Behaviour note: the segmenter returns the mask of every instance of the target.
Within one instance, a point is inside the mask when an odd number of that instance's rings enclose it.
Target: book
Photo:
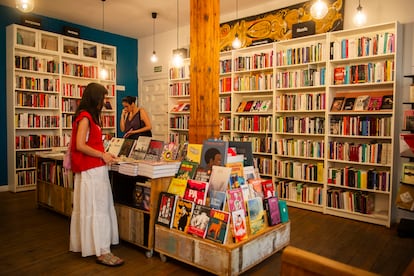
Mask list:
[[[146,182],[144,183],[140,182],[136,182],[135,188],[134,191],[134,206],[142,210],[150,211],[150,203],[151,187],[150,182]]]
[[[275,190],[274,185],[272,179],[262,179],[261,183],[262,185],[263,195],[265,199],[268,198],[275,196]]]
[[[410,110],[412,109],[408,110],[404,110],[403,113],[403,122],[404,130],[414,130],[414,110]]]
[[[181,198],[178,198],[176,204],[172,226],[171,228],[184,232],[187,232],[188,227],[190,223],[190,219],[194,208],[195,203]]]
[[[209,187],[209,183],[207,182],[190,179],[188,179],[186,189],[183,198],[194,202],[197,204],[205,205],[208,191]]]
[[[264,202],[264,207],[266,211],[268,221],[268,225],[271,226],[279,224],[281,221],[279,209],[278,197],[272,196],[274,197],[271,197],[264,199],[263,204]]]
[[[170,183],[168,187],[167,192],[178,195],[178,196],[182,197],[184,196],[187,185],[187,179],[182,179],[173,177],[172,179],[171,177]]]
[[[232,221],[232,229],[234,241],[237,243],[247,239],[248,237],[247,231],[246,218],[245,211],[241,209],[230,213],[232,214],[231,215]]]
[[[414,163],[403,163],[402,166],[402,173],[401,180],[403,183],[410,184],[414,184]]]
[[[250,194],[254,197],[259,197],[264,198],[262,183],[262,180],[260,179],[251,179],[248,181],[249,191],[250,189]]]
[[[330,111],[333,112],[337,112],[342,110],[342,108],[344,101],[345,97],[334,97],[331,107]]]
[[[125,139],[123,138],[119,138],[113,137],[110,141],[107,148],[106,147],[106,152],[110,153],[115,156],[118,157],[120,151],[122,147],[123,143]]]
[[[284,223],[289,221],[288,209],[286,201],[282,200],[279,200],[279,210],[281,219],[281,223]]]
[[[249,102],[248,100],[243,110],[243,112],[249,112],[251,109],[254,102],[255,101],[251,100]]]
[[[158,212],[156,220],[156,223],[163,226],[170,228],[173,217],[173,216],[175,209],[176,199],[176,195],[166,192],[161,192],[159,196],[158,208]]]
[[[361,111],[368,110],[369,100],[370,102],[370,96],[368,95],[361,95],[356,98],[354,107],[354,111]]]
[[[226,201],[226,192],[222,191],[217,191],[210,189],[209,192],[210,203],[210,207],[217,210],[224,210]]]
[[[242,154],[243,156],[244,162],[244,166],[253,166],[253,155],[252,144],[251,142],[237,141],[229,141],[229,147],[233,147],[236,149],[236,153],[238,154]]]
[[[177,154],[177,158],[175,159],[179,160],[182,160],[186,158],[187,154],[188,142],[181,142],[179,145]]]
[[[256,198],[249,199],[247,202],[247,207],[249,219],[249,223],[251,234],[255,234],[261,231],[265,228],[265,218],[263,206],[263,202],[262,198],[258,197],[254,197]]]
[[[246,182],[250,179],[254,179],[259,178],[259,176],[256,169],[255,170],[254,166],[244,166],[243,170],[245,182]]]
[[[214,139],[210,139],[208,140],[204,140],[203,143],[201,161],[200,165],[204,168],[210,169],[214,165],[219,166],[223,166],[227,163],[228,141],[218,140]]]
[[[401,184],[399,187],[395,204],[399,208],[411,211],[414,211],[414,186],[412,185],[407,185]]]
[[[152,139],[151,138],[147,151],[145,155],[144,160],[152,160],[159,161],[161,157],[162,152],[164,147],[164,142],[160,140]]]
[[[227,196],[228,210],[231,212],[242,209],[245,213],[246,211],[245,204],[244,202],[243,193],[241,188],[237,188],[235,189],[227,190]]]
[[[196,163],[200,164],[201,160],[202,150],[202,146],[204,145],[200,144],[188,143],[187,150],[186,159],[190,161],[196,162]]]
[[[203,205],[195,204],[191,217],[190,223],[187,229],[187,233],[195,235],[202,238],[205,238],[208,224],[210,219],[210,214],[211,208],[207,206]]]
[[[375,110],[380,110],[382,103],[382,97],[375,97],[374,96],[370,97],[370,98],[368,106],[368,110],[372,111]]]
[[[227,167],[231,168],[231,172],[229,180],[229,183],[230,189],[237,188],[244,184],[243,164],[242,162],[235,162],[233,163],[227,163],[226,166]]]
[[[345,98],[344,104],[343,105],[342,110],[347,111],[353,110],[354,109],[355,99],[357,98],[353,97],[348,97],[350,98]]]
[[[210,181],[211,169],[206,169],[199,166],[196,171],[194,178],[196,180],[198,180],[208,182]]]
[[[177,144],[173,142],[168,142],[170,143],[165,143],[164,146],[161,156],[161,160],[166,161],[177,160],[178,146]]]
[[[247,101],[244,101],[240,102],[238,108],[237,106],[236,112],[243,112],[247,103]]]
[[[130,153],[129,157],[134,159],[137,160],[143,160],[148,149],[150,142],[152,138],[147,136],[139,136],[134,145],[133,148]]]
[[[344,84],[345,82],[345,68],[341,66],[342,67],[338,67],[334,68],[334,84],[336,85],[340,84]]]
[[[211,170],[211,173],[209,183],[210,189],[212,189],[216,191],[226,191],[228,188],[231,173],[232,169],[228,167],[220,166],[213,166]]]
[[[177,173],[175,177],[177,178],[186,179],[193,179],[195,175],[197,169],[199,165],[197,162],[190,161],[186,160],[182,160],[180,164],[180,166]]]
[[[120,150],[118,154],[119,157],[127,157],[129,156],[132,149],[136,140],[132,139],[122,139],[124,140]]]
[[[210,219],[207,227],[206,238],[215,242],[217,242],[223,244],[226,242],[230,221],[230,216],[229,212],[218,210],[212,209],[210,212]]]
[[[384,95],[382,98],[382,102],[381,109],[392,109],[393,107],[393,95]]]

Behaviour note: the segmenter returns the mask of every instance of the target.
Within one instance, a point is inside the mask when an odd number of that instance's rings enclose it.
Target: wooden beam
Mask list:
[[[190,69],[190,110],[189,133],[189,143],[201,143],[208,138],[219,138],[219,71],[219,28],[220,0],[190,0],[190,58],[191,62]]]

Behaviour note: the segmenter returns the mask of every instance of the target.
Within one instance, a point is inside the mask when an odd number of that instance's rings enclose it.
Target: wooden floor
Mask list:
[[[149,259],[145,257],[145,250],[123,242],[119,245],[113,247],[112,251],[123,258],[127,262],[122,267],[110,268],[96,264],[94,257],[81,258],[80,254],[68,252],[69,228],[69,219],[42,208],[37,208],[35,201],[35,192],[13,193],[1,192],[0,200],[0,275],[142,275],[207,275],[209,274],[169,258],[164,264],[156,253]],[[414,238],[398,238],[395,227],[390,229],[383,227],[294,208],[288,208],[291,221],[291,245],[354,266],[384,275],[401,275],[410,262],[414,257]],[[245,275],[279,275],[281,253],[277,253],[257,266],[245,273]]]

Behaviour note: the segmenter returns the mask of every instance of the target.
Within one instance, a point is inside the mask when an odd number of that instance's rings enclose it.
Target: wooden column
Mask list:
[[[190,58],[191,62],[190,71],[190,110],[189,133],[189,143],[201,143],[208,138],[219,138],[219,38],[219,18],[220,0],[190,0]]]

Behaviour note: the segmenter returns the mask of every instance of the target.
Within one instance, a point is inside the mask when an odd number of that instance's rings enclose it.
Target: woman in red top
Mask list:
[[[83,257],[96,255],[98,263],[111,266],[123,265],[124,261],[110,252],[110,245],[119,243],[118,229],[107,165],[114,161],[114,156],[104,151],[100,118],[102,109],[107,91],[105,87],[96,83],[90,83],[86,88],[75,114],[72,130],[71,152],[72,164],[72,170],[75,174],[74,181],[74,193],[70,232],[70,250],[74,252],[81,252]]]

